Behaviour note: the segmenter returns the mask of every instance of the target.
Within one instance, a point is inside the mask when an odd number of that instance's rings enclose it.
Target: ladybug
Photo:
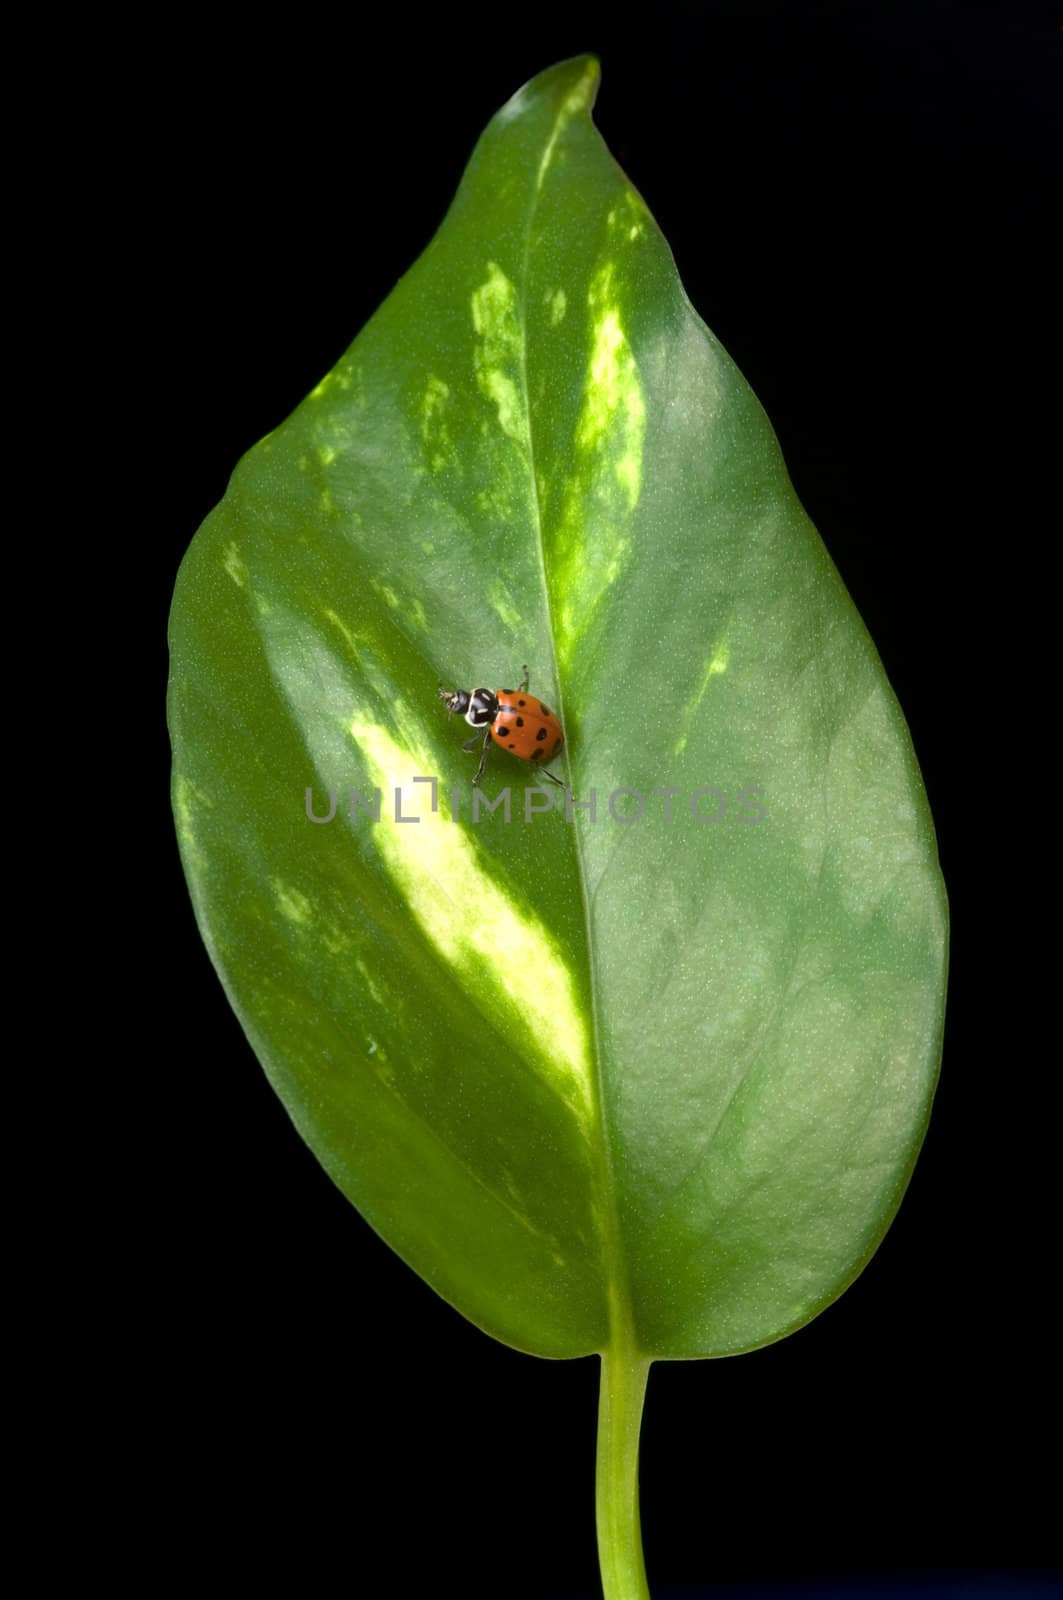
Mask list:
[[[523,681],[517,690],[503,689],[494,692],[482,687],[469,691],[459,690],[449,691],[440,683],[438,694],[451,714],[459,714],[479,732],[464,744],[463,749],[470,753],[481,745],[481,760],[472,784],[478,785],[485,766],[489,741],[492,737],[499,746],[515,756],[537,766],[545,778],[564,788],[563,782],[544,768],[560,751],[564,743],[563,729],[556,715],[547,705],[530,695],[528,669],[525,664]]]

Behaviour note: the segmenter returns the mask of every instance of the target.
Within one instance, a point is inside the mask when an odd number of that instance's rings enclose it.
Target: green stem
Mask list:
[[[642,1552],[638,1497],[638,1444],[644,1398],[650,1361],[628,1348],[613,1348],[603,1353],[598,1428],[596,1501],[599,1560],[605,1600],[650,1600]]]

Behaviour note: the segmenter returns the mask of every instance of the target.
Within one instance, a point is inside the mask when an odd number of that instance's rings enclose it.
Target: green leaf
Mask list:
[[[653,1358],[727,1355],[798,1328],[839,1294],[867,1261],[897,1208],[925,1128],[941,1047],[947,916],[929,812],[905,724],[868,636],[787,478],[778,446],[754,395],[687,300],[664,238],[590,122],[598,66],[584,57],[544,72],[503,107],[482,136],[441,230],[333,371],[237,468],[225,499],[199,530],[180,572],[172,617],[171,717],[177,833],[200,927],[234,1008],[295,1124],[337,1183],[393,1247],[448,1300],[495,1337],[545,1357],[608,1353],[605,1457],[633,1465],[646,1363]],[[492,748],[483,787],[490,800],[511,788],[514,810],[472,817],[467,725],[446,719],[436,688],[515,687],[527,661],[532,687],[562,718],[568,740],[556,766],[585,807],[566,815],[562,791],[537,788],[534,768]],[[381,790],[380,822],[350,799]],[[525,820],[525,792],[554,810]]]

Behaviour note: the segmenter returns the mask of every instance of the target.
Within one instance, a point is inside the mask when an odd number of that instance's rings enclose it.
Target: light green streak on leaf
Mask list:
[[[206,858],[198,842],[196,832],[196,806],[212,805],[209,799],[185,774],[180,773],[175,776],[173,799],[176,827],[181,844],[198,871],[202,872],[207,865]]]
[[[613,290],[615,263],[607,260],[596,274],[587,297],[593,318],[591,359],[583,410],[576,437],[578,449],[606,455],[625,493],[628,511],[636,509],[641,489],[643,444],[645,432],[645,405],[636,363],[622,323],[621,311]]]
[[[368,635],[363,635],[360,640],[355,632],[339,615],[332,607],[324,607],[323,615],[333,628],[339,632],[347,645],[355,662],[360,659],[361,651],[369,642]]]
[[[575,434],[575,468],[566,483],[561,521],[556,543],[554,592],[560,597],[557,612],[557,646],[559,665],[568,666],[610,587],[617,581],[629,556],[630,540],[627,530],[641,494],[646,411],[637,365],[625,331],[621,309],[614,285],[615,263],[606,259],[595,272],[587,297],[590,319],[589,354],[580,415]]]
[[[239,554],[238,548],[234,541],[226,547],[224,563],[224,569],[239,589],[245,586],[247,579],[247,572],[246,567]]]
[[[609,211],[607,218],[607,224],[617,245],[634,243],[645,236],[647,222],[651,220],[640,196],[633,189],[626,189],[622,198],[622,203]]]
[[[523,350],[523,328],[520,316],[518,295],[514,285],[494,262],[489,262],[487,278],[471,297],[472,321],[478,340],[474,353],[475,372],[481,392],[496,406],[499,425],[507,436],[522,443],[526,440],[527,418],[521,388],[521,365]]]
[[[420,434],[427,453],[428,464],[435,474],[447,469],[460,471],[460,458],[456,453],[447,420],[447,408],[451,392],[449,386],[439,376],[429,375],[420,403]]]
[[[300,927],[307,927],[314,917],[314,906],[311,900],[297,889],[274,878],[272,885],[278,910],[288,921]]]
[[[590,62],[582,76],[562,103],[551,134],[543,151],[537,174],[536,189],[541,191],[560,140],[572,118],[578,114],[589,109],[597,89],[600,73],[597,62]]]
[[[410,823],[383,821],[373,829],[373,837],[406,903],[471,1000],[494,1015],[504,1014],[514,1042],[536,1058],[536,1067],[590,1131],[594,1116],[589,1037],[571,976],[557,946],[535,914],[505,891],[483,864],[462,826],[450,820],[443,809],[431,813],[429,785],[401,784],[402,814],[421,819]],[[369,766],[373,781],[387,793],[395,772],[422,770],[412,752],[399,745],[382,726],[357,718],[349,730]]]
[[[523,620],[521,612],[501,580],[496,578],[492,583],[489,596],[489,604],[510,631],[515,634],[520,630]]]
[[[378,1005],[384,1004],[383,997],[374,980],[373,975],[365,961],[359,957],[354,964],[372,1000]]]
[[[730,661],[729,628],[725,628],[722,638],[712,654],[704,663],[701,679],[693,696],[681,714],[679,721],[681,730],[673,749],[675,756],[681,755],[686,747],[692,722],[712,679],[726,672]]]

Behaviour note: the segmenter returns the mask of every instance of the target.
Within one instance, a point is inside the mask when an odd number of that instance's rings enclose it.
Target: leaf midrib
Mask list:
[[[609,1347],[634,1346],[634,1321],[625,1259],[621,1242],[612,1151],[604,1101],[595,946],[582,830],[574,818],[572,824],[585,932],[591,1004],[592,1070],[592,1097],[595,1108],[597,1140],[592,1139],[594,1178],[599,1193],[591,1201],[603,1224],[602,1257],[609,1325]],[[528,461],[541,585],[548,625],[553,680],[556,684],[562,728],[566,727],[564,693],[557,655],[546,563],[543,517],[537,481],[527,361],[530,247],[539,198],[549,181],[552,160],[532,195],[525,223],[525,238],[520,270],[521,326],[520,375],[527,432]],[[571,123],[584,114],[583,109],[567,115],[563,102],[548,140],[543,147],[555,152],[564,132],[562,121]],[[574,793],[569,741],[567,737],[563,748],[569,791]],[[584,110],[590,121],[590,105]]]

